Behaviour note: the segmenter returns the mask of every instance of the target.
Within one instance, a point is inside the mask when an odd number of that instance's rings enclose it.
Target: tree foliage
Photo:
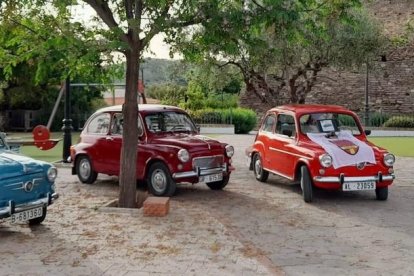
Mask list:
[[[187,59],[198,62],[206,59],[214,63],[218,66],[231,65],[237,67],[242,74],[247,93],[255,93],[259,99],[270,106],[280,104],[281,93],[288,93],[290,102],[304,102],[307,94],[311,91],[319,72],[326,66],[339,66],[344,67],[359,66],[376,54],[383,42],[380,31],[373,21],[364,13],[358,0],[342,0],[332,1],[310,0],[306,1],[296,0],[259,1],[247,0],[245,1],[231,1],[231,5],[226,6],[215,16],[214,20],[203,22],[203,26],[190,33],[183,32],[179,34],[179,39],[174,49],[182,52]]]

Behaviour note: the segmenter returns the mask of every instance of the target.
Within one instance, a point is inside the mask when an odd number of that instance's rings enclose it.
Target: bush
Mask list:
[[[232,123],[235,127],[235,134],[245,134],[254,129],[256,122],[256,116],[255,112],[249,109],[237,108],[233,109],[210,109],[194,110],[190,110],[189,113],[197,124],[228,124]]]
[[[381,127],[390,117],[389,115],[381,113],[372,113],[374,114],[370,114],[369,121],[369,126],[374,127]]]
[[[394,116],[390,118],[384,123],[384,127],[390,127],[409,128],[414,128],[414,117],[402,116]]]

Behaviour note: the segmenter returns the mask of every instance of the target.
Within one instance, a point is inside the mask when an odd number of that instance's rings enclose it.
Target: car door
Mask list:
[[[269,149],[274,132],[276,124],[276,116],[274,113],[270,113],[268,114],[267,114],[259,131],[259,136],[257,140],[262,142],[263,146],[264,152],[263,150],[262,157],[263,167],[267,169],[271,170],[273,164],[271,158],[271,153]]]
[[[94,167],[94,170],[100,173],[107,173],[109,168],[108,163],[108,150],[110,150],[110,145],[108,142],[110,123],[111,117],[110,113],[101,113],[92,118],[87,127],[86,132],[84,139],[85,143],[89,144],[87,151],[88,155],[91,160]]]
[[[285,177],[292,178],[294,170],[294,166],[297,156],[295,152],[296,136],[296,124],[293,116],[289,114],[279,113],[277,115],[277,119],[275,131],[273,138],[270,143],[269,150],[271,158],[271,167],[273,171]]]

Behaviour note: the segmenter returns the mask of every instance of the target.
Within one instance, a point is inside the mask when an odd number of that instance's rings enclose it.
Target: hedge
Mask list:
[[[230,121],[235,127],[235,134],[246,134],[253,130],[256,124],[256,115],[254,111],[249,109],[239,108],[233,109],[209,109],[193,110],[187,111],[197,123],[212,124],[230,124]]]
[[[414,128],[414,117],[402,116],[394,116],[390,118],[384,123],[384,127],[390,127],[409,128]]]

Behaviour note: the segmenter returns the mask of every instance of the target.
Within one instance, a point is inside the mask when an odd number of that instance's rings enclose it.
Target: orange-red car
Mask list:
[[[375,145],[368,141],[366,136],[370,134],[369,130],[364,130],[356,114],[344,107],[329,105],[286,105],[270,109],[264,117],[254,143],[247,151],[250,167],[258,181],[266,182],[270,172],[294,181],[300,181],[304,202],[311,202],[313,198],[313,188],[318,188],[348,191],[374,190],[378,200],[386,200],[388,196],[388,186],[392,184],[395,177],[393,167],[395,160],[395,156],[386,150]]]

